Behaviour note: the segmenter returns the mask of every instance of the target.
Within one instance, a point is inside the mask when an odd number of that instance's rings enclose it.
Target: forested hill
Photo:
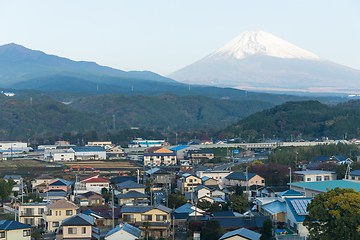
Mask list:
[[[85,96],[76,100],[71,105],[66,105],[54,100],[47,96],[41,95],[32,95],[28,94],[21,96],[10,97],[0,94],[0,140],[22,140],[41,136],[45,138],[67,132],[78,132],[83,133],[90,130],[100,131],[104,133],[113,129],[113,115],[115,119],[115,129],[120,129],[132,127],[137,127],[150,130],[169,131],[173,132],[183,130],[192,131],[204,129],[221,129],[244,117],[267,108],[271,108],[275,104],[252,100],[246,101],[219,100],[202,96],[181,97],[173,95],[166,95],[158,97],[116,95]]]
[[[30,98],[27,99],[7,97],[0,93],[0,140],[22,140],[42,135],[49,136],[49,137],[53,134],[58,134],[65,131],[77,131],[82,132],[93,129],[103,130],[109,128],[107,120],[100,114],[90,114],[86,112],[78,110],[51,99],[45,96],[32,96],[32,102],[30,102]]]
[[[121,127],[130,127],[134,126],[144,128],[162,130],[166,129],[172,131],[182,130],[219,129],[224,128],[236,121],[264,109],[268,109],[274,106],[274,104],[254,100],[242,101],[219,100],[203,96],[189,96],[165,95],[153,97],[139,95],[131,96],[117,94],[115,95],[109,95],[91,96],[86,98],[78,99],[73,102],[72,106],[82,110],[109,116],[115,115],[116,123]]]
[[[310,101],[288,102],[274,107],[274,108],[262,111],[247,117],[230,126],[223,131],[223,133],[232,136],[242,135],[244,139],[257,139],[265,137],[270,138],[274,138],[291,139],[291,134],[294,139],[301,137],[310,139],[314,137],[318,138],[323,137],[342,139],[346,134],[348,138],[360,137],[360,100],[355,100],[333,106],[323,104],[317,101]]]

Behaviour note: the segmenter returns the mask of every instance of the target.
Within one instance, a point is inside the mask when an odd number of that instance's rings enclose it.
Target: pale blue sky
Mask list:
[[[31,48],[75,60],[95,61],[100,64],[124,70],[149,70],[164,75],[171,73],[208,55],[241,33],[248,30],[265,30],[282,39],[329,60],[360,70],[360,1],[333,1],[329,0],[307,1],[275,1],[244,1],[234,0],[230,1],[191,0],[174,1],[168,0],[161,1],[137,0],[126,1],[114,0],[97,1],[89,0],[0,0],[0,45],[12,42]]]

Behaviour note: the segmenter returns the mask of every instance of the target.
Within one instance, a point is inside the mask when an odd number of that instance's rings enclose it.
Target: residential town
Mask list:
[[[360,170],[351,171],[349,166],[344,179],[338,179],[336,171],[318,170],[323,163],[350,166],[355,160],[338,155],[330,156],[316,156],[311,162],[297,161],[297,169],[288,169],[288,182],[282,186],[272,186],[268,184],[266,178],[257,173],[248,171],[248,166],[256,164],[263,158],[254,155],[254,149],[227,151],[228,159],[224,162],[216,164],[210,162],[216,158],[215,150],[204,147],[213,143],[209,141],[172,146],[161,140],[134,140],[129,148],[123,148],[110,142],[89,142],[84,146],[74,146],[65,141],[59,141],[54,145],[39,145],[35,150],[25,143],[12,141],[0,141],[0,158],[2,163],[10,164],[15,161],[25,161],[32,159],[47,165],[48,172],[37,171],[25,174],[6,174],[2,181],[13,185],[8,197],[2,200],[3,214],[12,218],[0,221],[0,239],[38,239],[36,234],[46,239],[194,239],[198,240],[204,235],[207,224],[217,224],[217,239],[264,239],[265,234],[269,234],[277,239],[305,239],[309,234],[308,229],[303,225],[305,217],[309,212],[307,207],[315,196],[336,188],[350,188],[360,193]],[[122,158],[136,166],[130,169],[117,169],[105,166],[103,160],[108,160],[112,165]],[[245,170],[241,171],[232,168],[241,165],[245,166]],[[103,163],[96,166],[96,162]]]

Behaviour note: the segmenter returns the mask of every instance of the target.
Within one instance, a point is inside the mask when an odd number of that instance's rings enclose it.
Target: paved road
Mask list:
[[[229,167],[239,164],[246,163],[247,161],[250,162],[256,160],[262,159],[265,157],[263,156],[254,156],[256,157],[242,158],[235,158],[239,161],[237,163],[231,162],[232,163],[228,163],[214,167],[213,171],[214,170],[216,170],[220,171],[224,170],[228,170]]]

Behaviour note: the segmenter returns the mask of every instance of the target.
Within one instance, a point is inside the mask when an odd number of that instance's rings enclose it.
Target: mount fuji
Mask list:
[[[265,31],[248,31],[241,34],[210,55],[167,76],[168,77],[184,83],[232,87],[245,90],[284,92],[306,92],[329,93],[360,93],[360,71],[334,63],[289,43]]]

